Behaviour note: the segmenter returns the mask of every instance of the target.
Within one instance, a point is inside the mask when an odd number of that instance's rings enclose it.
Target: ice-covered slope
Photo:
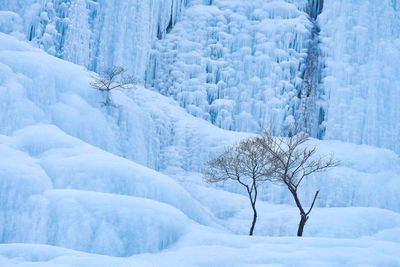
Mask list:
[[[207,225],[215,224],[213,217],[206,211],[176,182],[170,178],[131,161],[104,151],[114,152],[154,167],[172,146],[177,149],[176,156],[184,157],[187,149],[197,150],[200,157],[207,158],[209,153],[214,153],[230,142],[239,138],[240,134],[228,133],[217,135],[211,134],[223,131],[199,119],[190,120],[190,116],[170,100],[142,88],[132,96],[138,102],[151,102],[138,104],[120,92],[112,96],[116,107],[102,107],[102,95],[89,86],[89,73],[80,67],[53,57],[8,35],[0,33],[0,65],[1,125],[0,144],[2,159],[0,166],[0,239],[2,243],[20,242],[50,244],[85,251],[117,256],[125,256],[137,253],[155,251],[166,247],[177,240],[185,231],[186,227],[195,221]],[[190,166],[201,166],[201,161],[191,164],[195,157],[194,153],[185,157]],[[210,146],[189,146],[193,137]],[[178,132],[170,133],[171,128]]]
[[[196,119],[189,115],[173,101],[156,93],[140,88],[127,93],[129,97],[118,91],[112,94],[113,101],[118,107],[105,107],[101,104],[104,96],[99,92],[90,87],[91,74],[80,67],[50,56],[38,49],[33,48],[29,45],[10,36],[0,33],[0,99],[2,103],[0,117],[1,126],[0,134],[10,134],[16,130],[35,123],[55,124],[66,133],[105,150],[133,160],[154,169],[163,169],[167,163],[162,157],[169,157],[176,153],[177,162],[170,162],[170,164],[180,164],[183,169],[199,170],[206,159],[211,154],[244,135],[239,133],[229,133],[215,127],[200,119]]]
[[[214,220],[203,209],[181,186],[168,177],[127,160],[118,157],[86,144],[79,140],[67,135],[54,126],[38,125],[19,130],[12,136],[0,136],[0,147],[3,160],[0,164],[0,180],[1,202],[0,218],[1,224],[0,239],[2,243],[44,243],[84,251],[117,256],[125,256],[142,252],[156,251],[166,247],[178,239],[184,232],[189,223],[187,216],[203,224],[212,225]]]
[[[0,34],[0,69],[1,67],[0,98],[2,103],[0,117],[1,124],[0,133],[4,135],[11,135],[18,130],[38,123],[53,124],[69,135],[74,136],[88,143],[115,154],[132,160],[154,169],[174,173],[184,170],[189,171],[201,171],[204,162],[230,144],[246,136],[246,134],[224,131],[200,119],[190,116],[172,100],[142,88],[126,93],[117,91],[112,94],[113,101],[120,107],[105,107],[101,105],[102,95],[89,87],[90,75],[80,67],[50,56],[38,49],[33,48],[7,35]],[[399,160],[397,155],[389,151],[337,142],[317,143],[326,153],[335,152],[343,162],[341,167],[329,173],[320,175],[311,180],[304,192],[303,199],[310,199],[316,186],[324,191],[319,202],[319,206],[371,206],[399,211],[400,205],[395,189],[399,179],[398,172]],[[281,189],[268,189],[263,198],[278,203],[290,203],[290,196]],[[68,160],[58,167],[68,168]],[[355,152],[348,156],[347,151]],[[41,149],[33,147],[32,151]],[[49,136],[44,140],[52,140]],[[50,166],[49,171],[55,168]]]

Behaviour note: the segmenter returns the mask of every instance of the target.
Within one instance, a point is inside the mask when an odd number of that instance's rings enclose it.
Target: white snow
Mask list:
[[[21,17],[17,14],[13,12],[5,10],[0,10],[0,32],[2,32],[10,34],[17,34],[17,33],[22,31],[22,21]]]
[[[394,243],[374,238],[364,238],[357,240],[348,239],[312,238],[295,238],[281,237],[277,238],[261,237],[235,236],[200,229],[185,237],[184,241],[170,249],[158,254],[147,254],[126,258],[112,258],[106,256],[82,253],[50,246],[13,244],[9,245],[0,245],[0,262],[6,266],[128,266],[305,266],[397,266],[400,260],[398,254],[399,244]]]
[[[185,212],[189,217],[203,224],[213,225],[213,219],[181,186],[168,177],[129,161],[118,157],[86,144],[63,133],[54,126],[40,125],[28,127],[18,131],[12,138],[2,136],[1,151],[6,161],[0,163],[1,221],[1,243],[40,243],[56,245],[83,251],[118,256],[127,256],[135,253],[156,251],[168,246],[179,238],[189,221],[188,217],[175,208],[159,202],[167,203]],[[104,192],[112,194],[90,192]]]

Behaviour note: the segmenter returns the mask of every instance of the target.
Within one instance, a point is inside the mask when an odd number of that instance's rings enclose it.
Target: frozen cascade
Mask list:
[[[308,1],[307,11],[311,18],[315,20],[316,20],[319,14],[321,14],[322,10],[323,10],[324,0],[308,0],[309,2]]]
[[[298,104],[297,94],[301,89],[302,83],[301,74],[304,70],[313,25],[310,21],[307,13],[302,11],[305,7],[303,1],[236,1],[216,0],[206,3],[198,1],[189,6],[181,20],[166,38],[156,43],[146,74],[146,84],[166,95],[172,96],[193,115],[207,120],[224,129],[255,132],[267,129],[274,133],[288,134],[296,129],[295,115]]]
[[[140,78],[144,77],[145,68],[149,52],[154,41],[163,37],[177,21],[183,10],[185,0],[155,0],[143,1],[131,0],[125,1],[89,0],[2,0],[0,4],[0,10],[7,10],[17,13],[22,18],[23,32],[26,38],[49,53],[56,56],[84,66],[91,70],[100,71],[106,67],[114,65],[124,66]]]
[[[296,111],[296,118],[297,132],[303,132],[313,137],[322,138],[325,131],[324,122],[326,110],[326,104],[327,100],[322,86],[320,86],[323,66],[321,55],[319,34],[320,30],[317,20],[318,15],[322,12],[323,4],[323,0],[310,0],[307,11],[313,24],[312,34],[306,60],[304,72],[302,76],[303,84],[301,90],[298,95],[300,99],[299,107]]]
[[[367,0],[363,1],[325,0],[323,11],[318,19],[321,30],[320,37],[323,56],[325,65],[322,86],[329,97],[326,118],[326,133],[324,139],[336,139],[361,144],[366,144],[388,148],[400,153],[400,95],[399,91],[400,85],[400,1],[388,0]]]
[[[318,138],[335,139],[389,148],[399,153],[400,112],[398,108],[399,68],[399,2],[392,0],[381,1],[371,0],[361,2],[302,0],[247,1],[205,0],[98,1],[78,0],[2,0],[0,4],[0,25],[1,31],[29,40],[49,53],[99,72],[104,66],[123,65],[140,78],[145,78],[148,86],[173,97],[192,114],[212,122],[221,128],[242,131],[256,132],[265,128],[274,133],[288,134],[299,128]],[[319,36],[319,78],[314,76],[317,72],[310,72],[312,79],[322,80],[310,99],[298,97],[306,83],[303,79],[307,68],[307,57],[313,54],[310,44],[318,44],[313,37],[315,29],[309,18],[315,18],[323,10],[317,21],[322,30]]]

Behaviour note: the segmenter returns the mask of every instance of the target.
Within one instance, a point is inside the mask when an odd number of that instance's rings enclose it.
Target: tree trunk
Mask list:
[[[304,225],[305,227],[306,222],[308,219],[308,218],[305,214],[303,215],[302,213],[301,218],[298,229],[297,236],[300,237],[303,235]]]
[[[253,233],[255,226],[257,218],[257,212],[255,207],[255,203],[254,206],[252,203],[253,215],[253,219],[252,224],[249,235],[252,236],[253,234]]]

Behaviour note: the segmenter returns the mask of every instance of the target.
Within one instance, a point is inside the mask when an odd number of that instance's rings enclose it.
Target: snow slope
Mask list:
[[[1,210],[0,215],[1,224],[0,239],[2,243],[35,243],[50,244],[83,251],[118,256],[124,256],[142,252],[152,252],[166,247],[178,239],[182,234],[189,223],[187,216],[198,222],[209,225],[215,224],[212,217],[178,184],[170,178],[154,171],[86,144],[79,140],[67,135],[54,126],[44,125],[36,125],[19,130],[12,136],[1,136],[0,148],[3,160],[0,165]]]
[[[152,168],[157,169],[163,168],[162,156],[172,152],[170,146],[179,146],[177,154],[184,159],[182,168],[190,168],[198,170],[210,153],[214,152],[244,135],[239,133],[228,133],[222,137],[224,131],[213,127],[209,124],[199,119],[194,119],[176,105],[174,101],[147,90],[141,88],[136,91],[128,92],[129,97],[117,91],[112,96],[115,104],[122,107],[105,107],[101,104],[105,96],[90,87],[91,74],[80,67],[55,58],[16,39],[4,34],[0,33],[0,46],[1,90],[0,99],[3,104],[1,108],[0,119],[1,125],[0,134],[10,134],[16,130],[36,123],[55,124],[66,133],[105,150],[130,159]],[[209,128],[222,134],[210,134]],[[192,150],[196,151],[196,160],[193,155]],[[205,147],[201,144],[206,143],[210,145]],[[198,157],[202,159],[199,163]]]
[[[134,102],[122,94],[115,96],[116,101],[127,101],[125,118],[122,108],[105,108],[99,103],[103,96],[89,87],[89,74],[80,67],[55,58],[8,35],[0,34],[0,66],[2,70],[0,85],[2,101],[0,146],[4,160],[0,163],[1,213],[1,243],[20,242],[50,244],[90,252],[119,256],[126,256],[134,253],[157,251],[176,241],[190,223],[188,217],[202,224],[215,225],[213,217],[207,212],[178,184],[169,177],[85,143],[83,140],[113,152],[123,154],[118,149],[123,143],[117,140],[132,141],[131,146],[136,150],[131,154],[146,159],[152,145],[163,148],[158,134],[162,134],[164,124],[173,123],[167,119],[181,115],[182,124],[188,116],[176,106],[157,125],[157,111],[152,114],[136,105],[128,106]],[[203,139],[214,139],[214,146],[210,141],[210,148],[204,151],[204,155],[222,147],[221,138],[205,135]],[[128,129],[131,139],[123,140],[122,129]],[[148,231],[151,238],[141,238],[142,234]],[[198,126],[214,127],[201,121]],[[146,132],[150,145],[142,139]],[[166,100],[164,109],[173,105]],[[149,92],[149,99],[156,93]],[[135,127],[126,127],[135,122]],[[187,134],[184,128],[180,134]],[[160,99],[152,98],[160,104]],[[71,134],[82,139],[73,138]],[[124,118],[133,119],[128,122]],[[232,139],[238,134],[232,134]]]

